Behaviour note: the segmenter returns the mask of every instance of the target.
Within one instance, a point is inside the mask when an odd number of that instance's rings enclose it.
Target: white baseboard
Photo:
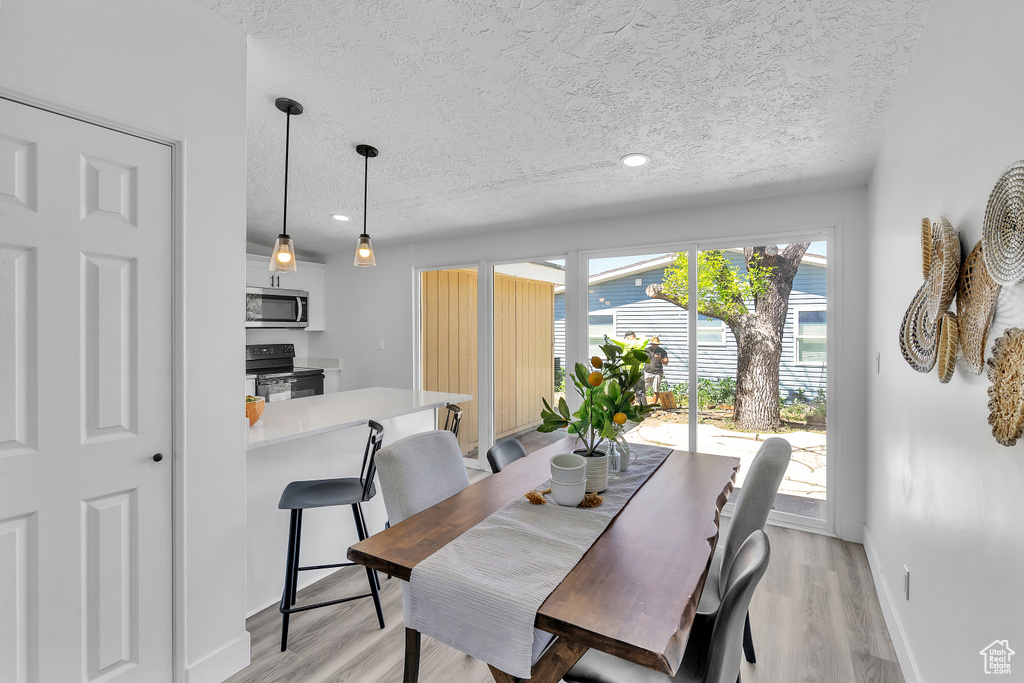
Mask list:
[[[247,631],[242,636],[187,668],[185,679],[187,683],[220,683],[250,664],[250,635]]]
[[[881,563],[869,532],[865,525],[863,529],[864,546],[869,566],[875,585],[883,615],[906,683],[918,683],[922,680],[899,618],[893,605],[892,596],[880,569]]]

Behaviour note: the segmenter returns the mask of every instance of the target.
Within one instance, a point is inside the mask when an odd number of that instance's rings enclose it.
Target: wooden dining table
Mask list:
[[[739,458],[673,451],[644,483],[578,563],[542,604],[535,621],[536,628],[558,636],[531,669],[530,683],[557,683],[590,647],[673,676],[680,666],[719,534],[720,513],[734,487]],[[574,440],[571,436],[543,448],[437,504],[353,546],[347,551],[350,560],[407,581],[416,565],[501,508],[543,483],[550,476],[549,461],[553,454],[572,451]],[[405,683],[417,683],[420,633],[407,628]],[[495,682],[504,683],[521,680],[490,666]]]

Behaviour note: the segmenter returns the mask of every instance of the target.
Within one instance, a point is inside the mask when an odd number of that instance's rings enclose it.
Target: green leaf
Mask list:
[[[560,397],[559,402],[559,412],[567,421],[570,417],[570,414],[568,406],[566,401],[564,397]]]

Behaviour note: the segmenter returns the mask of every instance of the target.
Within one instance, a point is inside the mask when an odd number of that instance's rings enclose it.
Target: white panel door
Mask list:
[[[169,147],[0,99],[0,682],[75,681],[159,682],[171,680],[171,255],[172,249],[171,152]]]

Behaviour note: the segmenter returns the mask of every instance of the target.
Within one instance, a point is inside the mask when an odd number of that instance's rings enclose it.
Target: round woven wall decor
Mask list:
[[[993,385],[988,388],[989,402],[989,423],[992,427],[993,436],[1002,445],[1013,446],[1024,430],[1024,395],[1021,388],[1024,383],[1024,331],[1019,328],[1010,328],[1004,331],[1004,335],[996,339],[992,351],[992,357],[988,361],[988,378]]]
[[[954,375],[958,344],[958,323],[956,315],[947,311],[940,320],[940,326],[936,365],[940,383],[948,383]]]
[[[928,313],[928,322],[935,323],[945,313],[954,298],[961,265],[961,248],[958,234],[946,218],[941,218],[932,225],[932,247],[930,263],[930,273],[927,280],[929,288]]]
[[[961,354],[967,367],[972,374],[980,375],[984,368],[984,358],[989,331],[1001,286],[994,282],[988,273],[982,253],[983,248],[980,240],[965,260],[962,266],[956,294],[958,327]]]
[[[930,269],[932,249],[932,229],[930,220],[927,218],[923,218],[921,224],[922,266],[923,264],[923,279],[928,280],[930,273]]]
[[[991,192],[984,216],[982,238],[984,259],[992,279],[1000,285],[1011,286],[1024,281],[1024,161],[1017,161],[1005,170]]]
[[[928,282],[921,286],[905,314],[900,330],[900,346],[903,357],[916,371],[924,373],[930,372],[935,364],[937,352],[938,330],[938,322],[929,322],[927,313],[929,296],[928,291]]]

